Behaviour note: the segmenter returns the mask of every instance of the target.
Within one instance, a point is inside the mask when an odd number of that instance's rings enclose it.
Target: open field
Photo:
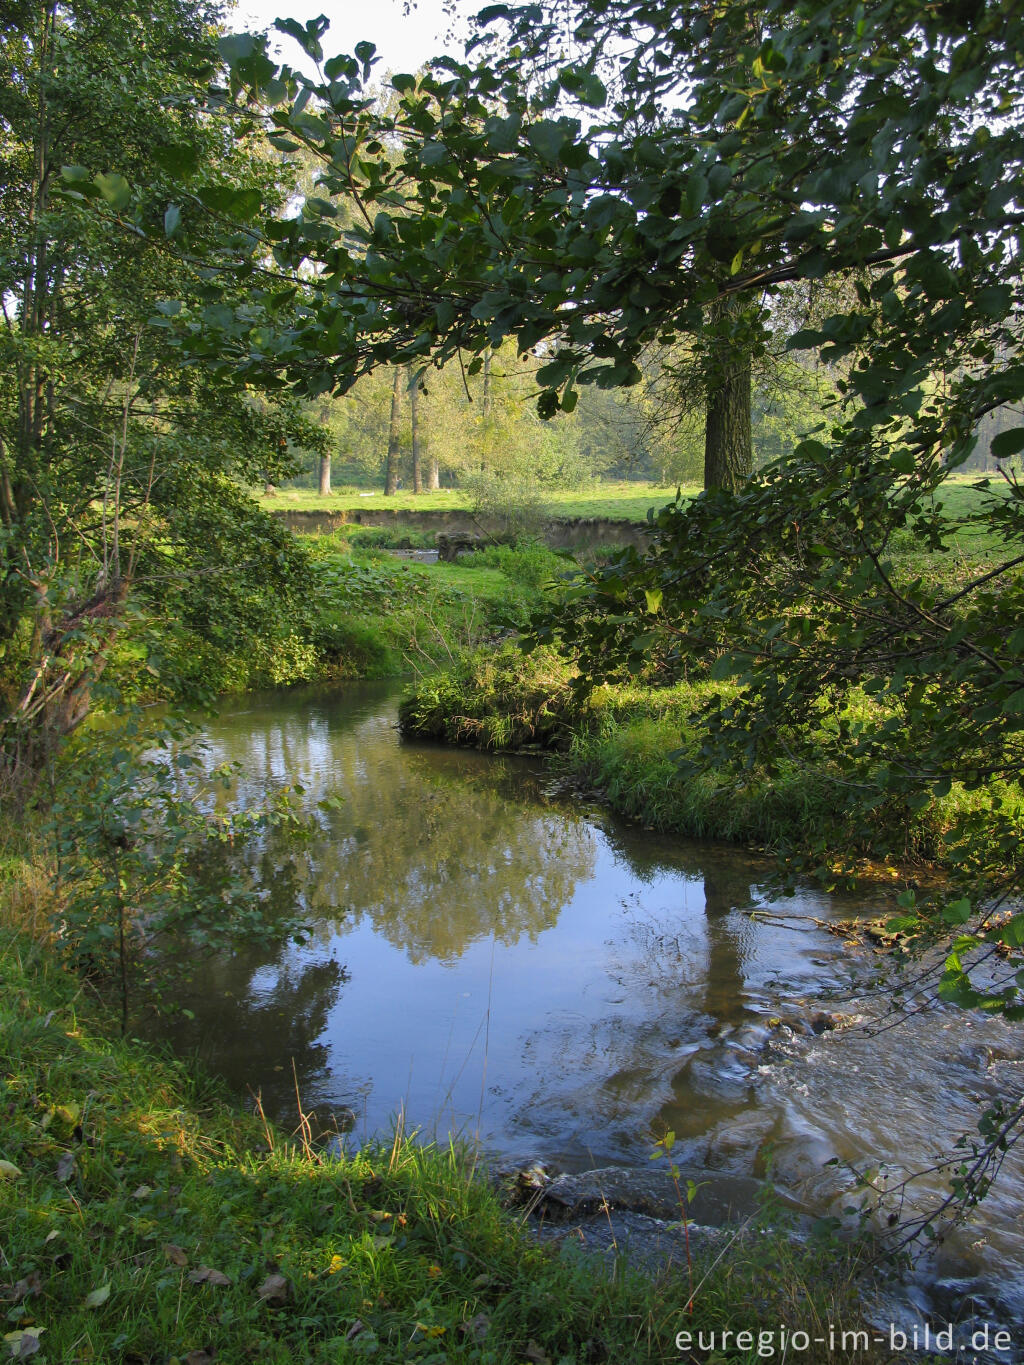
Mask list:
[[[313,511],[363,510],[384,508],[397,511],[447,511],[468,509],[472,504],[472,496],[466,491],[452,488],[417,496],[407,489],[387,498],[381,492],[364,489],[341,488],[324,499],[311,489],[283,489],[260,501],[272,510],[283,509]],[[552,516],[576,518],[605,517],[618,520],[645,521],[648,508],[661,506],[675,497],[676,487],[655,487],[642,482],[618,481],[595,483],[583,488],[550,491],[543,500]],[[683,491],[694,497],[699,490],[699,485],[688,485]]]
[[[467,490],[449,489],[417,496],[405,489],[388,498],[379,491],[344,487],[323,499],[312,489],[283,489],[259,500],[267,509],[328,512],[380,510],[419,512],[465,510],[472,506],[472,496]],[[543,500],[551,517],[580,518],[601,518],[644,522],[649,508],[659,508],[674,498],[676,486],[654,486],[639,481],[620,481],[595,482],[583,488],[552,490]],[[985,497],[979,475],[958,474],[948,477],[940,499],[949,516],[960,519],[979,509]],[[969,526],[957,532],[958,541],[973,552],[998,549],[987,542],[983,533]],[[991,476],[990,491],[997,494],[1006,486],[1000,478]],[[699,484],[683,485],[683,495],[694,498],[700,491]]]

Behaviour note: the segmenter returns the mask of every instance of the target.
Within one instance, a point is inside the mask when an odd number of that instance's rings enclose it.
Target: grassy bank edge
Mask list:
[[[574,666],[547,646],[526,654],[512,641],[467,655],[449,669],[418,681],[400,705],[399,722],[404,735],[491,750],[541,749],[550,753],[553,768],[573,785],[595,792],[613,811],[657,831],[691,838],[724,840],[762,850],[820,856],[826,866],[850,872],[870,859],[874,872],[896,879],[906,867],[941,860],[944,833],[963,804],[989,799],[991,794],[965,792],[961,788],[917,811],[880,806],[870,826],[855,811],[844,808],[844,789],[824,759],[817,766],[781,761],[770,776],[762,772],[685,774],[676,757],[698,754],[702,735],[691,714],[713,693],[724,694],[733,686],[728,682],[695,681],[657,689],[639,684],[603,685],[582,696],[573,689]]]

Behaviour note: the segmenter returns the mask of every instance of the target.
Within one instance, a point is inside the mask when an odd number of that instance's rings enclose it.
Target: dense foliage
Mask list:
[[[174,656],[168,638],[191,626],[201,635],[223,629],[226,614],[241,635],[288,634],[283,614],[301,583],[303,556],[290,537],[261,513],[238,488],[289,466],[291,441],[319,439],[292,402],[271,405],[223,388],[201,370],[188,370],[148,322],[158,299],[169,291],[193,298],[201,287],[201,260],[221,238],[216,224],[166,202],[184,180],[210,200],[242,192],[270,203],[276,193],[271,165],[254,152],[242,124],[233,122],[229,139],[199,109],[216,59],[214,10],[180,0],[156,0],[128,14],[113,4],[22,4],[7,8],[0,32],[0,58],[9,77],[0,84],[0,298],[0,373],[0,739],[6,776],[29,778],[55,746],[81,722],[114,649],[130,649],[144,667],[158,672]],[[92,203],[105,205],[117,224],[96,215]],[[133,200],[126,176],[146,188]]]

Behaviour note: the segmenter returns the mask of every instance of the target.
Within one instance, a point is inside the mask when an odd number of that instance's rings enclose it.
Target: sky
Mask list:
[[[382,59],[377,71],[414,72],[427,58],[446,52],[461,56],[461,44],[457,35],[452,34],[453,19],[443,11],[442,0],[419,0],[410,7],[410,0],[243,0],[239,0],[227,26],[252,31],[269,27],[277,16],[291,17],[304,24],[310,19],[326,13],[332,24],[323,41],[324,53],[329,56],[338,51],[351,52],[358,41],[374,42]],[[293,41],[280,35],[280,53],[289,64],[299,65],[299,49]],[[484,1],[457,0],[457,7],[463,14],[476,12]]]

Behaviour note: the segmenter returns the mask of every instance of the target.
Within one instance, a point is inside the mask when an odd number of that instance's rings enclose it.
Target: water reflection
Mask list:
[[[853,967],[842,944],[820,928],[829,918],[879,912],[885,902],[842,899],[804,888],[784,904],[786,922],[750,913],[769,904],[770,864],[736,850],[659,838],[605,817],[545,800],[537,772],[528,762],[402,743],[396,734],[394,689],[371,685],[339,691],[269,696],[209,727],[210,762],[239,761],[243,769],[233,800],[256,803],[274,784],[302,783],[311,811],[327,797],[340,797],[339,807],[318,812],[319,833],[291,870],[270,837],[243,853],[282,911],[304,905],[314,917],[314,939],[307,947],[244,948],[231,957],[196,963],[194,1023],[177,1023],[179,1040],[240,1090],[261,1090],[268,1112],[294,1123],[296,1081],[305,1107],[352,1108],[360,1137],[386,1128],[399,1109],[429,1132],[465,1131],[508,1159],[548,1158],[566,1166],[647,1161],[651,1129],[673,1128],[693,1172],[761,1173],[773,1146],[778,1179],[817,1208],[829,1207],[842,1176],[824,1163],[833,1153],[863,1163],[891,1145],[895,1095],[906,1165],[924,1165],[976,1121],[975,1062],[951,1069],[946,1052],[972,1035],[1019,1057],[1002,1021],[950,1019],[877,1040],[854,1034],[792,1036],[783,1046],[767,1022],[775,1014],[809,1017],[829,987],[849,996]],[[1024,1252],[1004,1240],[999,1246],[1019,1261]],[[1005,1227],[1012,1215],[996,1202]]]
[[[578,882],[593,874],[594,834],[581,818],[568,816],[551,822],[510,778],[509,765],[489,763],[478,755],[403,746],[395,735],[391,687],[364,685],[304,706],[279,697],[219,722],[209,732],[210,762],[238,762],[242,772],[234,798],[244,805],[262,801],[269,785],[299,782],[311,809],[328,798],[341,804],[321,814],[321,831],[307,857],[322,942],[367,918],[376,931],[415,961],[457,959],[475,941],[493,938],[510,945],[524,935],[533,940],[553,923]],[[258,845],[248,856],[273,859],[273,849]]]
[[[262,1085],[268,1107],[294,1113],[293,1056],[306,1102],[351,1105],[371,1132],[404,1107],[413,1122],[468,1130],[509,1154],[535,1155],[539,1146],[568,1164],[642,1157],[651,1125],[661,1123],[696,1139],[751,1104],[751,1076],[722,1045],[723,1030],[761,1012],[783,963],[790,984],[820,977],[802,945],[776,926],[753,925],[746,911],[759,903],[759,877],[770,869],[731,849],[681,845],[544,799],[529,763],[401,742],[395,733],[393,689],[373,685],[332,693],[270,697],[210,727],[211,762],[236,761],[243,771],[233,798],[244,804],[263,800],[268,786],[299,781],[313,810],[329,796],[338,803],[320,814],[320,831],[290,883],[271,839],[246,851],[254,873],[284,901],[293,895],[314,914],[314,942],[273,954],[243,949],[226,964],[202,965],[190,1043],[238,1087]]]

